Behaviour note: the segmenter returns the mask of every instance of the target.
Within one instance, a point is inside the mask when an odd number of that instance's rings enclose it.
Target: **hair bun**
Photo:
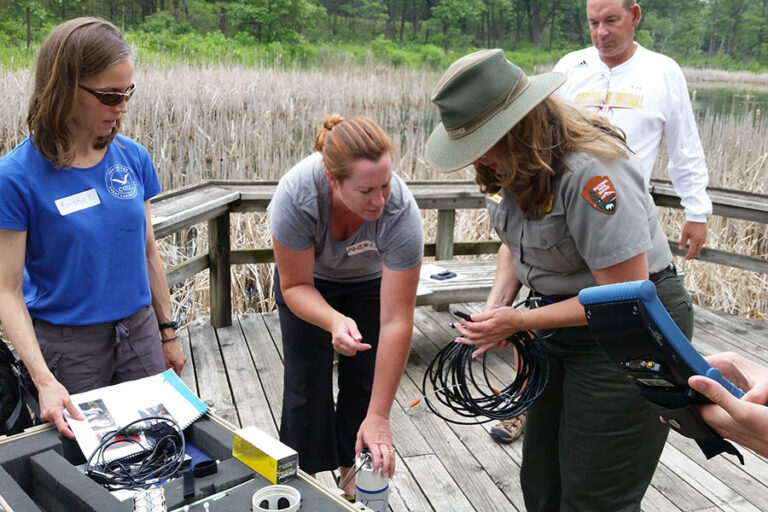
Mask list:
[[[322,152],[323,145],[326,137],[335,126],[343,122],[346,119],[338,114],[332,114],[325,119],[323,123],[323,128],[321,129],[316,137],[315,144],[315,150]]]
[[[332,114],[324,120],[323,125],[324,128],[330,131],[335,125],[339,124],[346,119],[338,114]]]

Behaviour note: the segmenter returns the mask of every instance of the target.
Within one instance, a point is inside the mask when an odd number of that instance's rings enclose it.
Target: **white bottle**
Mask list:
[[[355,497],[356,501],[362,503],[375,512],[388,512],[388,497],[389,483],[388,478],[384,477],[380,471],[374,473],[371,458],[368,457],[356,476],[356,492]]]

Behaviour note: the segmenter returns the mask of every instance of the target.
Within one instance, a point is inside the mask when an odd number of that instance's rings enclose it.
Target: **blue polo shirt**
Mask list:
[[[101,162],[90,168],[57,169],[38,152],[29,136],[0,160],[0,228],[27,232],[24,280],[24,296],[31,316],[58,325],[87,325],[121,319],[150,304],[151,298],[146,265],[146,228],[144,202],[161,191],[154,166],[145,148],[131,139],[118,135],[108,148]]]

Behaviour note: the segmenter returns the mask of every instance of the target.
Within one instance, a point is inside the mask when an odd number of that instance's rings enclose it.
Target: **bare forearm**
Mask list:
[[[522,285],[516,278],[514,280],[502,281],[497,278],[495,280],[486,302],[485,309],[491,309],[506,306],[510,306],[519,292]]]
[[[497,267],[493,285],[486,302],[484,310],[492,309],[511,305],[519,292],[522,285],[516,275],[514,264],[514,256],[511,252],[508,247],[502,244],[497,255]]]
[[[394,400],[395,394],[407,362],[411,344],[413,318],[395,322],[391,322],[381,326],[371,398],[367,413],[384,417],[388,417]]]
[[[521,319],[519,330],[550,329],[554,328],[580,326],[586,325],[586,318],[583,306],[578,301],[576,296],[564,301],[533,309],[520,311]]]
[[[152,305],[159,323],[164,323],[172,320],[172,315],[169,289],[163,263],[156,246],[149,249],[149,255],[147,259],[147,265],[148,275],[152,297]]]
[[[334,321],[339,317],[343,315],[330,306],[317,289],[313,286],[305,284],[300,284],[283,291],[283,296],[287,305],[294,314],[303,320],[319,327],[329,332],[333,332]]]
[[[44,384],[50,383],[54,378],[49,370],[41,352],[36,338],[31,318],[21,294],[3,290],[0,294],[0,321],[15,350],[19,355],[29,371],[35,385],[39,388]]]

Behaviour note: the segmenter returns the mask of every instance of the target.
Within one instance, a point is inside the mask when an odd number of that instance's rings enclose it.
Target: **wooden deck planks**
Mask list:
[[[182,370],[181,379],[194,394],[199,395],[198,390],[195,373],[194,359],[192,354],[190,342],[190,334],[189,329],[178,330],[177,335],[178,339],[184,353],[187,357],[187,361]]]
[[[198,396],[215,409],[215,413],[234,425],[240,425],[238,412],[235,406],[226,373],[225,365],[222,359],[215,330],[205,319],[199,319],[189,326],[190,343],[198,388]]]
[[[416,324],[410,358],[392,410],[392,426],[397,454],[397,472],[391,483],[390,509],[394,512],[524,510],[519,478],[522,444],[498,445],[488,435],[489,424],[461,426],[446,423],[430,412],[424,403],[411,408],[410,404],[421,396],[421,380],[428,361],[454,335],[448,324],[455,319],[449,312],[438,312],[429,307],[418,307],[415,316]],[[181,377],[202,399],[216,407],[217,413],[233,423],[255,424],[275,434],[279,423],[282,393],[282,350],[277,313],[243,315],[230,327],[216,331],[202,319],[180,331],[180,339],[189,361]],[[733,456],[720,456],[707,461],[693,442],[672,432],[642,506],[644,511],[745,511],[768,510],[768,460],[742,448],[747,464],[741,467]],[[734,349],[768,365],[768,346],[764,324],[730,317],[697,308],[694,343],[703,354]],[[508,354],[495,354],[488,359],[488,370],[499,379],[512,373],[514,361]],[[333,476],[328,472],[319,475],[319,481],[332,486]],[[457,309],[477,311],[478,303],[456,305]]]
[[[701,510],[713,507],[712,502],[705,497],[697,490],[664,464],[660,462],[652,479],[650,488],[654,489],[665,498],[676,506],[685,511]],[[647,508],[645,496],[642,504],[643,508],[649,510],[655,510],[652,508]]]
[[[653,486],[649,486],[643,499],[641,506],[642,511],[647,512],[680,512],[682,509],[677,506],[662,494]]]
[[[261,388],[267,401],[272,421],[272,430],[276,435],[281,416],[283,379],[283,362],[281,356],[276,347],[275,341],[267,328],[262,315],[248,314],[240,317],[240,325],[243,331],[248,350],[253,361],[255,372],[258,376]]]
[[[702,469],[716,478],[726,485],[737,494],[745,497],[760,510],[768,510],[768,490],[761,475],[765,473],[766,461],[754,456],[746,462],[745,466],[741,466],[737,458],[731,455],[716,456],[708,461],[694,441],[675,434],[671,432],[668,444],[675,448],[682,455],[699,465]],[[743,454],[747,455],[748,449],[739,449]]]
[[[432,510],[433,507],[428,498],[424,493],[416,477],[412,472],[411,466],[417,467],[418,463],[413,461],[426,455],[418,455],[411,457],[403,457],[396,453],[396,471],[390,486],[390,495],[389,502],[390,510],[395,511],[411,511],[415,512]]]
[[[475,456],[454,432],[448,424],[433,414],[425,407],[412,412],[409,417],[434,452],[441,464],[457,483],[466,496],[471,497],[477,510],[490,511],[498,510],[505,511],[511,510],[511,504],[478,462]],[[410,396],[420,396],[419,387],[412,381],[413,377],[406,368],[406,378],[402,379],[400,387]],[[425,483],[421,481],[422,473],[415,471],[420,478],[419,482],[423,488]]]
[[[745,496],[740,495],[707,471],[707,469],[685,456],[668,442],[661,457],[661,461],[670,471],[679,476],[708,499],[715,505],[726,511],[753,512],[760,512],[759,508],[750,503]]]
[[[238,411],[241,426],[255,426],[273,436],[277,436],[277,428],[261,383],[261,377],[255,369],[248,345],[244,338],[243,331],[237,318],[233,318],[231,326],[217,329],[219,344],[232,394],[233,401]]]

